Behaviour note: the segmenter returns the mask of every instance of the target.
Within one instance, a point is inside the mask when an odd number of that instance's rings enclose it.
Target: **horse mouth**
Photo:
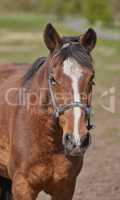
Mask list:
[[[65,150],[65,155],[67,156],[74,157],[78,157],[82,158],[87,150],[88,147],[83,147],[85,148],[81,147],[83,148],[78,147],[80,148],[74,148],[73,150],[69,151],[66,149]]]
[[[66,156],[75,157],[83,157],[84,155],[91,143],[91,135],[89,134],[87,138],[88,139],[82,140],[84,141],[80,144],[82,145],[75,145],[72,143],[68,143],[65,147],[64,145],[65,154]]]

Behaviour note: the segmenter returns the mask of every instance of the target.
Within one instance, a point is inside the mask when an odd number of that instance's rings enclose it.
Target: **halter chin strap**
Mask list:
[[[88,121],[87,128],[89,130],[91,129],[94,128],[94,125],[92,125],[90,120],[91,112],[91,108],[90,106],[86,106],[86,105],[79,102],[72,102],[72,103],[61,106],[58,106],[56,100],[52,87],[52,78],[50,74],[49,74],[48,78],[48,82],[50,94],[52,102],[53,111],[53,115],[55,118],[59,118],[61,114],[62,115],[65,111],[75,108],[73,107],[78,107],[84,110],[86,115],[87,123]]]

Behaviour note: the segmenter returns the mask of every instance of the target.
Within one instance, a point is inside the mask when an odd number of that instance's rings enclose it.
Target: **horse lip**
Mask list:
[[[75,149],[74,149],[70,151],[65,148],[65,155],[69,157],[76,157],[83,158],[83,157],[91,143],[91,139],[88,145],[84,147],[80,146]],[[75,151],[76,150],[78,151]]]
[[[80,144],[80,145],[73,147],[75,146],[71,143],[67,146],[66,147],[63,143],[64,148],[64,152],[67,157],[83,157],[84,155],[91,143],[91,136],[89,132],[88,135],[89,133],[89,138],[88,143],[87,143],[84,145]]]
[[[70,151],[69,152],[66,148],[65,151],[65,155],[69,157],[81,157],[79,158],[83,157],[87,149],[88,148],[85,148],[81,147],[83,148],[79,147],[80,148],[76,151],[74,150],[76,149],[74,149]]]
[[[80,151],[79,153],[75,153],[71,152],[67,153],[69,152],[65,152],[66,157],[75,158],[83,158],[84,154],[84,153]]]

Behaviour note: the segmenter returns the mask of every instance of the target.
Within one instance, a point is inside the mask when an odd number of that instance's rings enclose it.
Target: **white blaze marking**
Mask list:
[[[81,76],[82,77],[83,73],[82,75],[82,70],[80,66],[74,59],[70,58],[68,58],[68,59],[64,61],[64,68],[63,66],[64,73],[72,79],[72,84],[74,95],[74,102],[80,102],[80,96],[78,83]],[[77,107],[74,107],[73,111],[74,115],[74,128],[73,132],[75,139],[76,143],[80,144],[80,140],[79,127],[79,122],[81,115],[81,108]]]

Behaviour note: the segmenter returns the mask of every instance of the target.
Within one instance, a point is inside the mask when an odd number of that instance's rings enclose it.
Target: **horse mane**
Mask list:
[[[62,61],[63,61],[70,57],[75,59],[78,63],[79,64],[83,66],[84,67],[92,68],[93,66],[93,62],[92,58],[90,54],[87,50],[88,49],[84,48],[81,44],[80,46],[80,37],[63,37],[62,42],[63,40],[63,48],[61,48],[59,56],[60,55],[62,59]]]
[[[76,37],[78,36],[74,37],[63,37],[62,40],[62,46],[59,50],[58,48],[55,53],[61,57],[62,58],[62,62],[68,58],[70,57],[75,59],[78,63],[84,67],[92,68],[93,66],[92,62],[92,58],[89,52],[87,52],[87,48],[86,50],[81,44],[80,46],[80,37]],[[31,67],[24,76],[23,79],[22,85],[24,86],[28,80],[30,80],[37,72],[43,64],[45,62],[46,58],[44,57],[40,57],[35,61]]]
[[[23,77],[22,85],[24,86],[28,80],[29,80],[36,74],[39,69],[44,63],[46,59],[45,57],[41,57],[37,59],[32,65]]]

